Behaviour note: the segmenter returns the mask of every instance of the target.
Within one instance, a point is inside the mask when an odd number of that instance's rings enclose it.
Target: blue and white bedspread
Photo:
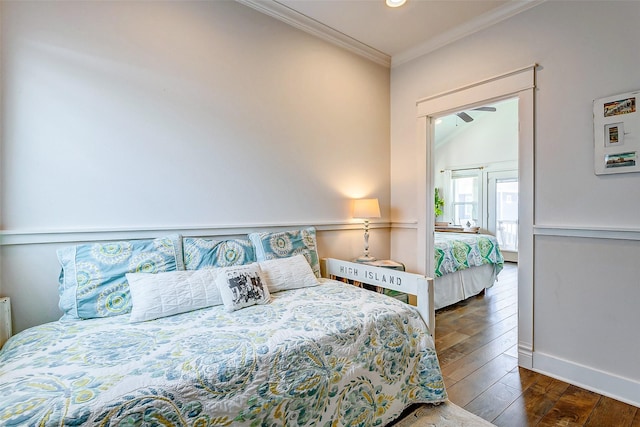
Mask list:
[[[488,264],[494,264],[496,276],[503,269],[504,263],[504,259],[499,247],[497,239],[493,235],[484,234],[439,232],[435,232],[435,276],[440,277],[446,274],[476,266]]]
[[[415,309],[395,299],[334,281],[326,281],[319,286],[276,293],[269,304],[253,306],[231,313],[218,306],[146,322],[129,324],[127,315],[67,323],[55,322],[28,329],[11,338],[0,353],[0,425],[164,425],[187,426],[259,425],[368,426],[383,425],[397,417],[410,403],[446,401],[446,394],[432,338]]]

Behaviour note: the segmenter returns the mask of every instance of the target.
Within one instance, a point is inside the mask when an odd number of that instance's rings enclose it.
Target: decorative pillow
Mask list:
[[[318,279],[313,272],[305,257],[301,254],[292,257],[277,259],[259,262],[263,275],[269,285],[269,292],[274,293],[286,290],[315,286],[319,285]]]
[[[251,242],[246,239],[236,239],[220,241],[197,238],[183,238],[185,266],[186,270],[196,270],[204,268],[224,267],[248,264],[256,261],[255,251]]]
[[[305,229],[281,232],[274,232],[252,233],[248,235],[256,250],[256,257],[258,261],[263,261],[280,258],[290,257],[299,254],[304,255],[311,267],[316,277],[320,277],[320,267],[316,242],[316,231],[314,227],[303,228]]]
[[[216,270],[205,269],[196,271],[176,271],[153,274],[145,273],[127,273],[126,277],[131,294],[132,306],[130,322],[137,322],[155,319],[217,305],[223,304],[218,288],[215,281],[217,276]]]
[[[260,267],[257,263],[247,265],[222,268],[218,272],[218,276],[216,281],[222,300],[227,311],[231,312],[239,309],[257,304],[264,304],[268,303],[270,299],[270,295],[267,283],[262,274]]]
[[[136,272],[153,273],[180,270],[184,271],[181,236],[173,235],[152,240],[126,241],[86,244],[62,248],[56,252],[61,266],[61,271],[59,279],[59,307],[64,313],[61,320],[82,319],[113,316],[129,313],[131,309],[131,298],[125,274]]]

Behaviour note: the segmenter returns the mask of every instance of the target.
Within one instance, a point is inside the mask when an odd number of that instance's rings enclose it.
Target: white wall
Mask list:
[[[3,237],[0,293],[12,297],[15,331],[59,317],[57,306],[57,264],[55,249],[76,239],[98,238],[145,237],[186,230],[187,234],[231,234],[271,226],[318,225],[321,256],[358,256],[362,246],[362,233],[350,229],[350,197],[380,197],[384,223],[389,218],[389,70],[232,1],[129,2],[2,2],[2,221]],[[389,231],[383,227],[372,230],[371,251],[381,257],[388,257]]]
[[[453,129],[440,129],[441,124],[436,124],[435,136],[434,175],[436,187],[441,185],[439,171],[446,169],[485,166],[489,163],[510,163],[517,162],[518,154],[518,109],[517,100],[507,100],[491,106],[496,106],[496,112],[468,112],[475,117],[472,122],[466,123],[454,116],[453,121],[459,123],[453,125]],[[447,125],[446,117],[441,125]]]
[[[535,179],[534,348],[533,363],[535,368],[640,406],[640,368],[637,363],[637,326],[640,322],[640,312],[636,308],[640,295],[638,272],[630,258],[640,250],[640,227],[638,222],[640,174],[624,174],[613,176],[596,176],[593,171],[592,103],[595,98],[640,89],[640,57],[636,54],[640,28],[636,24],[640,14],[640,2],[573,2],[556,1],[544,3],[512,18],[418,59],[393,68],[391,79],[391,153],[392,219],[394,223],[409,224],[416,220],[420,207],[416,205],[417,175],[416,100],[434,95],[538,62],[535,102]],[[406,227],[392,233],[392,257],[411,259],[416,239]],[[587,273],[578,273],[584,262]],[[606,255],[598,256],[605,249]]]

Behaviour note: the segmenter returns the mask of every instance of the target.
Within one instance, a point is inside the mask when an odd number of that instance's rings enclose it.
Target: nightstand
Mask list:
[[[405,267],[402,263],[391,260],[374,260],[376,261],[360,262],[363,264],[379,267],[387,268],[401,271],[405,271]]]

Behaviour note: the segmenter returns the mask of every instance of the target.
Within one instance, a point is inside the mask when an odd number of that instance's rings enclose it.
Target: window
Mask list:
[[[480,201],[480,188],[479,169],[462,171],[452,171],[451,178],[452,210],[454,224],[464,226],[468,223],[473,226],[478,225],[479,221],[479,213],[483,210]]]

